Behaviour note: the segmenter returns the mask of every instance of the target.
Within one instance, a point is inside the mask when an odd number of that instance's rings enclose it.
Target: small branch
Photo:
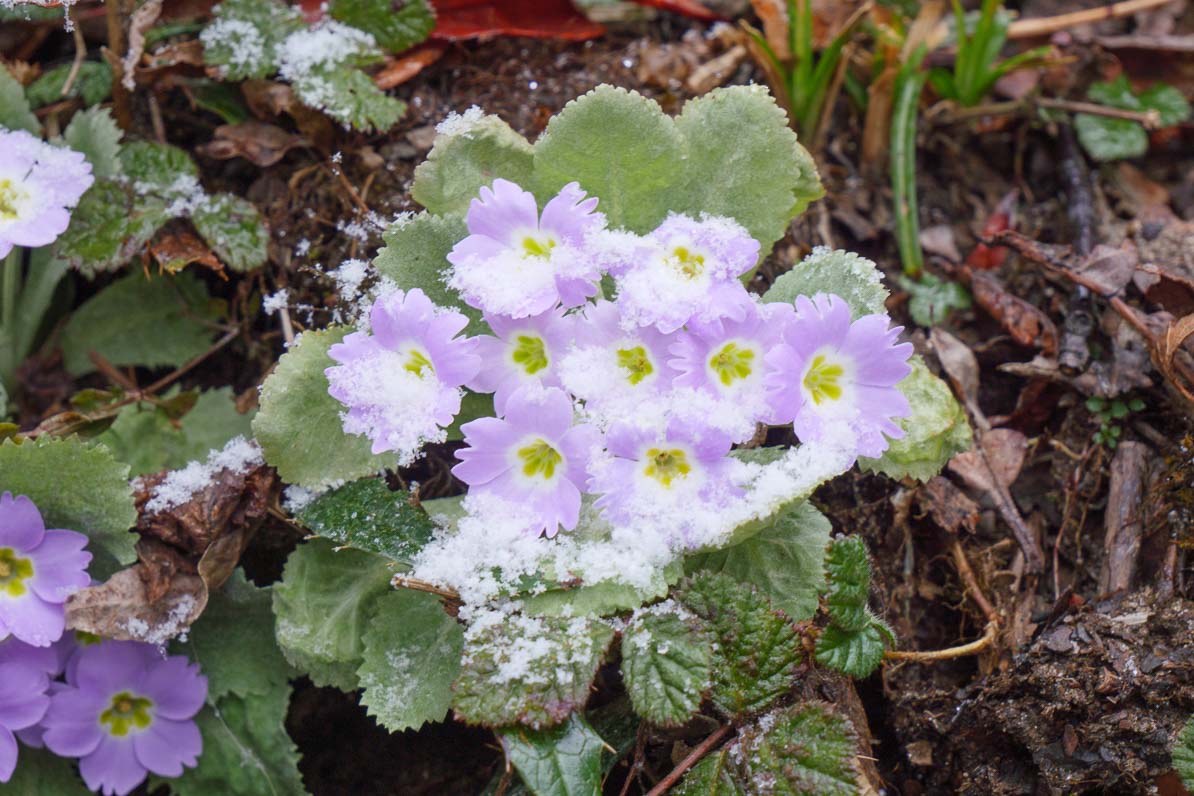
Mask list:
[[[69,6],[67,11],[76,51],[73,63],[60,93],[60,97],[67,97],[76,80],[87,53],[86,43],[78,22],[74,18],[73,6]]]
[[[123,67],[121,55],[124,49],[124,27],[123,0],[105,0],[107,31],[108,40],[105,55],[113,69],[112,97],[114,115],[118,125],[124,130],[130,130],[132,123],[131,93],[123,85]]]
[[[240,329],[231,329],[207,350],[188,361],[171,373],[155,382],[141,392],[145,394],[155,394],[171,384],[195,367],[227,345],[240,334]]]
[[[891,650],[884,653],[885,659],[915,662],[929,662],[952,659],[974,655],[980,653],[993,643],[998,633],[998,624],[994,622],[989,622],[983,636],[975,641],[964,645],[940,650],[928,651],[909,651]]]
[[[966,592],[981,609],[988,623],[999,624],[999,614],[980,587],[975,574],[959,541],[955,539],[951,546],[951,551],[958,573],[966,587]]]
[[[400,588],[405,588],[434,594],[459,603],[461,598],[459,593],[449,588],[439,586],[430,582],[400,574],[395,574],[391,580],[391,585]]]
[[[696,747],[666,776],[648,792],[646,796],[663,796],[679,781],[683,774],[695,765],[719,744],[733,729],[732,724],[725,724],[709,736]]]
[[[1148,130],[1154,130],[1161,127],[1161,116],[1158,110],[1135,111],[1123,109],[1088,102],[1040,97],[1034,101],[1040,107],[1128,120],[1139,122]]]
[[[1080,25],[1126,16],[1165,5],[1173,0],[1127,0],[1096,8],[1082,10],[1054,16],[1016,20],[1010,24],[1008,31],[1008,40],[1048,36],[1053,33]]]

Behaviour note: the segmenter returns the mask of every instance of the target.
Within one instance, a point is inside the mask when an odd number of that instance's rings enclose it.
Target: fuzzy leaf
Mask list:
[[[532,181],[533,149],[525,138],[496,116],[486,115],[471,123],[462,120],[448,132],[438,135],[426,160],[417,167],[411,196],[432,213],[443,215],[465,215],[472,199],[477,198],[481,187],[491,185],[496,178],[504,178],[529,189]]]
[[[830,544],[825,561],[827,588],[826,604],[832,623],[847,631],[860,631],[870,625],[870,618],[866,608],[869,592],[871,569],[865,542],[860,536],[838,537]]]
[[[889,448],[877,459],[859,458],[859,467],[865,471],[880,472],[897,479],[910,477],[923,482],[938,474],[953,456],[970,448],[972,443],[972,432],[965,412],[945,382],[932,374],[918,355],[909,360],[913,370],[897,385],[911,404],[912,414],[896,421],[906,434],[902,439],[889,439]]]
[[[670,586],[680,579],[683,572],[679,562],[675,562],[652,574],[651,583],[644,587],[633,586],[617,580],[611,580],[577,586],[570,584],[563,587],[546,589],[522,597],[523,610],[530,614],[546,616],[602,616],[633,609],[666,595]]]
[[[120,173],[121,166],[119,157],[120,147],[120,140],[123,134],[107,108],[92,107],[76,113],[72,118],[63,133],[63,140],[70,148],[83,153],[91,165],[93,174],[97,179],[115,176]]]
[[[1191,106],[1180,90],[1173,86],[1162,83],[1157,83],[1137,95],[1142,108],[1157,110],[1161,118],[1161,124],[1167,127],[1179,124],[1189,119],[1191,114]]]
[[[406,112],[406,102],[387,95],[374,84],[370,76],[353,65],[343,63],[317,67],[304,74],[292,84],[297,97],[305,104],[318,109],[340,122],[363,132],[383,132],[393,127]]]
[[[709,687],[713,652],[710,640],[699,623],[688,621],[678,613],[656,607],[639,610],[632,617],[623,634],[622,647],[622,671],[625,684],[636,712],[656,725],[677,726],[688,720],[699,708],[704,694]]]
[[[112,179],[98,179],[83,195],[73,213],[69,228],[53,243],[54,253],[90,279],[99,273],[116,270],[137,254],[170,217],[165,202],[148,197],[134,197],[132,186]]]
[[[300,512],[297,518],[314,533],[340,545],[379,554],[400,565],[398,569],[408,569],[410,560],[430,539],[435,527],[422,509],[411,504],[411,494],[405,491],[391,491],[382,478],[370,478],[352,482],[319,497]]]
[[[298,8],[276,0],[223,0],[214,10],[216,19],[202,34],[205,63],[216,67],[220,75],[227,80],[235,81],[251,78],[265,78],[277,70],[275,55],[277,46],[290,34],[304,28],[303,18]]]
[[[38,137],[41,137],[41,125],[32,111],[22,85],[4,68],[0,68],[0,128],[6,128],[10,130],[24,130]]]
[[[602,779],[601,759],[604,743],[601,737],[581,715],[573,714],[567,722],[551,729],[538,731],[521,728],[500,731],[498,734],[507,758],[517,771],[531,792],[537,796],[591,796],[600,792]]]
[[[116,460],[130,464],[132,477],[166,470],[181,468],[191,461],[205,459],[210,450],[222,448],[228,441],[237,436],[251,437],[251,414],[241,414],[236,410],[235,396],[229,386],[201,393],[192,409],[179,421],[160,408],[147,404],[125,406],[111,426],[95,439],[111,448]],[[176,393],[168,393],[165,397],[172,397]]]
[[[273,608],[277,619],[276,636],[283,653],[292,664],[307,671],[318,685],[334,685],[344,690],[357,688],[356,669],[360,666],[364,652],[363,635],[373,617],[380,598],[389,592],[392,572],[383,557],[353,549],[336,551],[330,542],[316,538],[301,545],[289,556],[281,582],[273,586]]]
[[[47,749],[37,749],[22,745],[19,749],[16,769],[9,781],[0,785],[0,791],[6,796],[90,796],[91,792],[84,784],[78,773],[75,759],[56,756]]]
[[[137,558],[134,548],[137,536],[129,531],[137,519],[132,490],[128,482],[128,466],[116,461],[108,449],[101,445],[87,445],[75,437],[57,438],[40,437],[17,444],[10,439],[0,443],[0,490],[28,497],[38,506],[47,527],[73,530],[86,534],[91,540],[87,548],[95,557],[88,571],[94,578],[105,578],[117,569],[119,564],[129,564]]]
[[[335,364],[326,353],[331,345],[340,341],[351,330],[344,327],[335,327],[306,334],[280,358],[274,372],[265,382],[261,391],[259,411],[253,422],[253,429],[267,462],[276,468],[284,481],[310,488],[316,488],[377,473],[393,461],[392,457],[373,455],[367,437],[344,434],[340,419],[342,405],[328,393],[328,382],[323,370]]]
[[[266,262],[269,232],[264,220],[254,205],[246,200],[226,193],[211,196],[193,211],[191,218],[198,232],[226,266],[239,273],[246,273],[262,266]]]
[[[698,573],[679,587],[678,599],[694,613],[706,622],[713,636],[714,650],[712,701],[725,714],[736,717],[763,710],[790,689],[795,681],[795,667],[801,656],[799,636],[785,615],[773,611],[769,601],[751,586],[739,583],[725,575]]]
[[[210,300],[203,283],[192,274],[182,273],[173,276],[148,279],[139,271],[129,274],[101,291],[83,304],[73,315],[62,332],[61,342],[65,366],[71,374],[82,375],[94,371],[96,366],[88,354],[95,351],[116,366],[177,367],[205,351],[209,347],[213,332],[201,319],[215,321],[219,317],[208,307]]]
[[[560,723],[587,701],[592,681],[613,635],[612,629],[601,621],[584,618],[541,618],[513,615],[500,621],[480,627],[475,626],[466,633],[462,671],[454,686],[454,710],[466,723],[496,726],[519,724],[540,728]]]
[[[816,641],[815,656],[817,663],[855,678],[864,678],[882,663],[885,647],[883,633],[874,623],[865,625],[861,630],[847,630],[833,624],[826,627]]]
[[[1187,789],[1194,789],[1194,717],[1186,723],[1176,739],[1172,752],[1172,760],[1174,766]]]
[[[446,257],[455,244],[468,235],[467,228],[462,218],[455,216],[438,216],[422,213],[413,218],[393,224],[383,234],[384,245],[372,263],[380,276],[388,278],[403,290],[420,289],[437,305],[458,310],[469,318],[470,322],[464,333],[469,336],[489,332],[479,311],[466,305],[457,292],[447,286],[444,280],[444,273],[449,267]]]
[[[458,622],[445,612],[438,598],[428,593],[403,589],[385,595],[378,601],[374,616],[365,633],[363,662],[357,673],[363,690],[361,702],[383,727],[392,732],[419,728],[426,722],[441,722],[448,712],[452,698],[451,686],[460,671],[464,632]]]
[[[110,65],[105,61],[83,61],[79,66],[76,77],[66,98],[82,98],[84,106],[92,106],[103,101],[110,95],[113,75]],[[62,90],[74,65],[68,63],[47,71],[25,88],[26,96],[33,107],[38,108],[63,100]]]
[[[802,703],[776,711],[754,726],[743,729],[739,737],[736,758],[741,761],[743,780],[753,784],[751,793],[760,796],[855,796],[858,792],[855,766],[856,738],[853,726],[826,704]]]
[[[902,288],[908,292],[910,297],[908,305],[909,313],[914,321],[921,326],[929,327],[937,325],[946,319],[952,311],[968,309],[972,304],[972,298],[964,286],[952,280],[939,278],[929,273],[922,273],[919,280],[901,276],[898,281]]]
[[[237,570],[221,589],[211,594],[207,605],[199,619],[191,626],[185,643],[178,643],[178,651],[200,665],[209,682],[208,701],[217,703],[229,694],[244,698],[251,695],[266,696],[287,684],[292,673],[280,649],[271,641],[275,635],[275,624],[270,589],[257,587],[247,581],[241,571]]]
[[[824,579],[822,566],[831,528],[829,521],[808,501],[800,501],[782,509],[764,529],[735,545],[718,550],[691,556],[685,562],[686,571],[690,574],[700,571],[723,573],[741,582],[753,585],[791,618],[797,621],[808,619],[815,613]]]
[[[398,54],[425,40],[431,32],[435,24],[435,11],[426,0],[406,0],[398,5],[389,0],[333,0],[330,6],[330,13],[333,18],[348,25],[371,33],[380,45],[391,53]]]
[[[697,217],[702,213],[732,217],[749,230],[752,236],[761,243],[764,257],[786,231],[789,221],[824,193],[812,156],[799,144],[785,114],[763,85],[723,87],[688,102],[674,123],[687,144],[683,193],[678,195],[682,208]]]
[[[1129,119],[1121,119],[1080,113],[1075,116],[1074,125],[1080,142],[1085,150],[1096,160],[1106,161],[1138,157],[1146,153],[1148,149],[1148,136],[1142,125]]]
[[[799,295],[811,296],[817,293],[831,293],[843,298],[850,307],[852,319],[856,320],[867,314],[886,314],[885,302],[889,294],[882,282],[881,273],[874,262],[851,252],[818,248],[787,272],[779,276],[761,299],[765,302],[780,302],[792,304]]]
[[[735,777],[733,764],[727,749],[723,748],[704,758],[686,774],[680,784],[673,792],[673,796],[745,796],[739,786]]]
[[[120,157],[124,174],[137,185],[138,192],[148,192],[166,191],[174,185],[180,176],[198,177],[198,168],[186,151],[170,145],[147,141],[135,141],[121,146]]]
[[[684,143],[674,121],[662,111],[658,104],[634,91],[603,85],[570,102],[550,120],[545,131],[534,147],[534,191],[542,202],[555,195],[565,185],[576,180],[588,194],[597,196],[610,225],[645,234],[659,224],[676,205],[676,190],[684,171]]]

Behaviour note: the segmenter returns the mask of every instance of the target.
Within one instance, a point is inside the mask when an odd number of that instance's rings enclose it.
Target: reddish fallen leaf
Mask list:
[[[981,237],[990,238],[1013,227],[1012,218],[1019,192],[1013,191],[1003,197],[987,220],[983,228]],[[1003,264],[1008,254],[1008,248],[1000,246],[992,247],[980,242],[966,259],[966,266],[986,270],[997,268]]]
[[[1019,345],[1038,347],[1047,355],[1055,354],[1058,348],[1059,338],[1056,326],[1043,312],[1031,303],[1011,294],[991,275],[977,271],[971,273],[971,288],[975,301],[989,313],[1011,336]]]
[[[432,40],[451,41],[501,35],[582,40],[598,37],[604,33],[604,28],[588,19],[568,0],[540,0],[531,4],[524,0],[435,0],[437,18]]]
[[[1027,448],[1027,437],[1014,429],[996,428],[983,434],[980,443],[981,451],[973,449],[956,455],[948,464],[949,470],[962,478],[970,487],[985,492],[1009,488],[1019,475],[1025,459]]]
[[[916,491],[917,504],[921,511],[930,515],[936,524],[944,530],[957,535],[963,529],[974,533],[980,518],[978,505],[949,480],[941,476],[935,476]]]
[[[261,167],[269,166],[278,162],[292,149],[310,146],[310,142],[277,126],[257,121],[249,121],[233,125],[224,124],[216,128],[212,141],[197,148],[200,153],[218,159],[244,158]]]
[[[431,42],[419,46],[407,52],[399,58],[387,57],[385,66],[373,76],[374,83],[379,89],[389,90],[411,79],[425,68],[438,60],[446,50],[446,44]]]
[[[695,0],[634,0],[637,4],[653,7],[706,21],[716,21],[724,18]]]
[[[209,247],[196,236],[188,232],[182,232],[162,236],[149,245],[149,252],[155,263],[164,271],[170,273],[177,273],[192,264],[202,265],[227,278],[222,264]]]
[[[72,596],[66,604],[67,629],[83,631],[115,640],[134,640],[163,645],[187,629],[202,612],[208,600],[208,588],[199,576],[182,573],[175,574],[159,599],[150,599],[146,564],[138,563],[113,575],[107,582],[81,590]]]

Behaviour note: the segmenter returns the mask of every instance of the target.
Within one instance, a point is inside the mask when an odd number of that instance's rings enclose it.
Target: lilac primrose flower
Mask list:
[[[424,443],[444,441],[445,431],[460,410],[462,394],[460,387],[477,375],[481,362],[472,339],[457,338],[468,322],[464,314],[436,306],[419,288],[404,292],[399,290],[378,299],[370,313],[372,333],[354,332],[329,349],[329,356],[340,364],[326,369],[330,394],[349,409],[341,416],[346,433],[367,435],[372,441],[372,452],[396,451],[400,466],[411,463]]]
[[[69,530],[47,530],[38,509],[29,498],[5,492],[0,497],[0,639],[9,635],[34,646],[48,646],[62,636],[65,626],[64,604],[70,595],[90,584],[86,569],[93,556],[83,550],[89,540],[85,535]]]
[[[802,295],[795,300],[795,315],[783,331],[782,340],[766,357],[766,391],[775,422],[792,422],[796,435],[804,443],[820,440],[831,425],[846,424],[856,433],[858,455],[879,457],[888,446],[885,436],[899,439],[904,433],[893,419],[910,414],[908,401],[896,385],[911,371],[907,361],[913,351],[911,343],[895,343],[903,327],[889,327],[890,318],[880,313],[864,316],[852,322],[848,304],[835,294],[818,294],[811,298]]]
[[[689,324],[688,331],[678,333],[669,350],[673,357],[669,362],[679,373],[675,380],[675,386],[699,389],[743,403],[751,402],[754,395],[761,394],[765,354],[781,340],[782,331],[792,315],[791,306],[777,303],[761,304],[748,295],[732,316],[715,322],[696,322]]]
[[[710,322],[726,316],[741,320],[745,290],[738,278],[757,264],[760,246],[741,225],[728,218],[706,217],[699,221],[687,216],[673,214],[648,236],[634,253],[612,268],[618,287],[618,302],[626,321],[637,326],[653,326],[663,333],[675,331],[693,319]]]
[[[534,196],[512,182],[498,178],[491,187],[482,187],[479,199],[473,199],[466,217],[469,235],[454,246],[447,258],[453,267],[447,283],[459,291],[467,303],[486,312],[518,318],[543,314],[559,303],[566,307],[578,306],[597,292],[598,268],[582,249],[587,234],[604,227],[604,216],[594,211],[599,200],[585,195],[576,182],[566,185],[546,204],[540,216]]]
[[[134,642],[107,642],[80,650],[72,679],[52,696],[44,720],[46,746],[60,756],[80,758],[80,772],[87,786],[94,791],[124,796],[145,780],[148,772],[165,777],[178,777],[185,767],[194,767],[202,748],[202,738],[193,718],[203,706],[207,693],[207,679],[183,656],[163,657],[153,645]]]
[[[557,307],[542,314],[519,319],[487,315],[486,320],[496,336],[480,336],[476,338],[476,352],[481,358],[481,369],[468,386],[479,392],[494,393],[495,410],[499,416],[503,415],[510,396],[525,384],[534,383],[551,387],[561,386],[558,373],[560,361],[572,343],[573,320],[565,317],[563,308]]]
[[[593,449],[600,444],[600,434],[590,425],[573,425],[573,405],[563,391],[528,385],[513,394],[507,402],[505,418],[482,418],[461,426],[468,447],[456,452],[460,462],[451,471],[470,487],[470,492],[489,493],[529,507],[535,512],[541,524],[536,530],[545,530],[548,537],[555,537],[559,527],[573,529],[578,521],[586,468]]]
[[[36,247],[50,244],[67,229],[71,210],[94,181],[89,164],[83,154],[67,148],[52,146],[23,130],[11,131],[0,129],[0,257],[7,255],[14,246]]]
[[[46,693],[49,687],[49,679],[35,653],[29,653],[18,650],[10,650],[0,664],[0,783],[8,782],[16,768],[18,749],[15,733],[31,728],[43,719],[51,700]],[[39,649],[25,646],[25,650]]]
[[[663,521],[658,525],[673,524],[676,517],[693,516],[705,509],[713,509],[742,492],[728,479],[730,437],[713,427],[673,419],[663,431],[628,423],[616,424],[606,435],[606,446],[610,456],[594,464],[589,484],[590,491],[602,494],[596,504],[610,522],[621,523],[657,516]]]

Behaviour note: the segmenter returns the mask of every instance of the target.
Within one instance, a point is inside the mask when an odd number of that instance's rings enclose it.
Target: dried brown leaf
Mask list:
[[[270,166],[280,161],[291,149],[309,147],[310,143],[306,138],[293,134],[274,125],[256,121],[248,121],[233,125],[225,124],[216,128],[213,140],[198,147],[199,153],[218,159],[244,158],[261,167]]]
[[[147,585],[148,575],[142,562],[114,574],[106,583],[84,589],[71,597],[66,606],[67,628],[118,640],[133,640],[162,644],[186,630],[205,608],[209,592],[200,576],[178,573],[172,578],[166,591],[159,599],[152,600]]]

